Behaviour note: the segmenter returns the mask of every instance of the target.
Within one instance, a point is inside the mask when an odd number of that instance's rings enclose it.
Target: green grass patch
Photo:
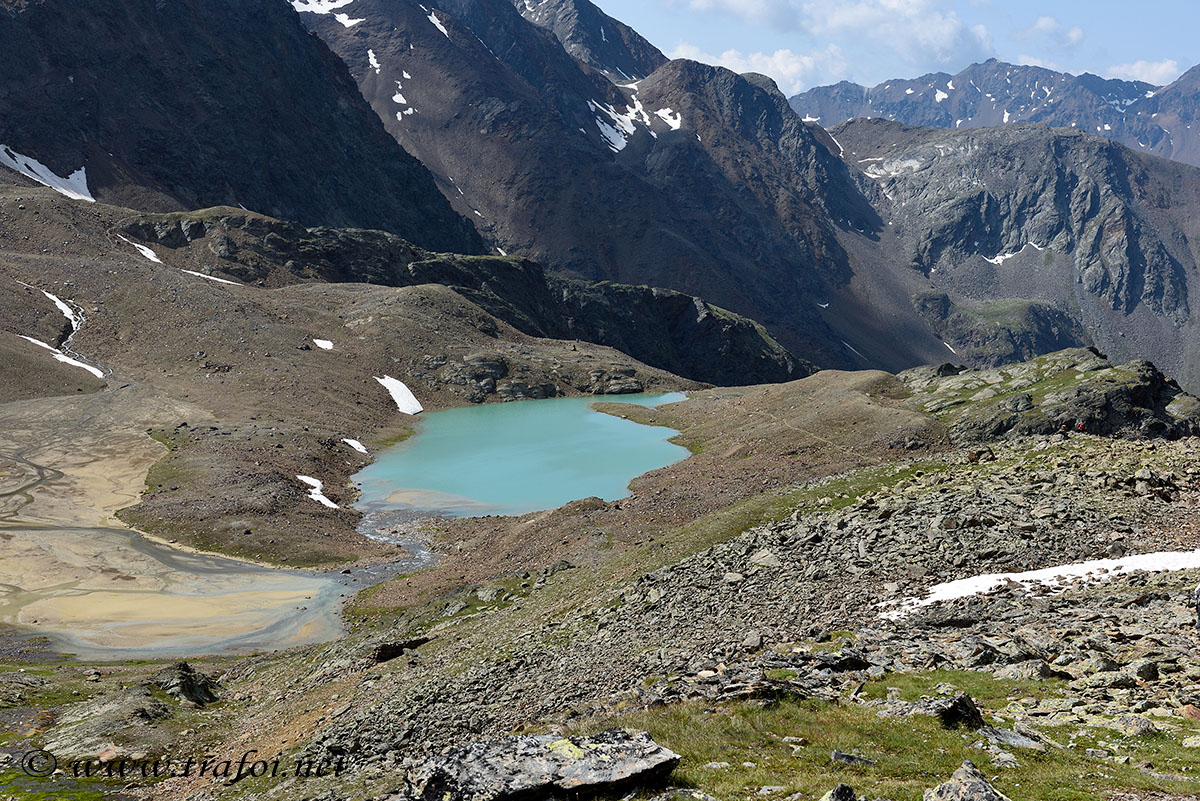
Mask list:
[[[753,797],[766,785],[785,788],[769,797],[781,798],[797,791],[816,799],[841,782],[852,786],[861,797],[919,801],[924,791],[945,781],[966,759],[974,762],[1009,797],[1023,801],[1081,801],[1105,798],[1115,791],[1157,790],[1184,793],[1200,792],[1200,775],[1185,782],[1168,781],[1139,770],[1137,763],[1148,760],[1165,774],[1186,771],[1188,755],[1176,738],[1163,735],[1125,741],[1132,764],[1124,765],[1087,756],[1085,749],[1118,736],[1102,730],[1077,738],[1072,748],[1017,752],[1019,767],[1004,769],[993,764],[988,753],[971,746],[981,738],[972,731],[943,729],[934,717],[880,718],[875,707],[813,700],[787,699],[769,707],[752,701],[709,706],[696,702],[628,713],[579,727],[580,733],[616,725],[649,732],[656,741],[683,756],[670,782],[675,785],[698,789],[721,799]],[[903,694],[914,694],[949,678],[977,690],[985,700],[1023,691],[1020,683],[998,682],[983,674],[977,680],[952,672],[937,672],[917,677],[895,676],[874,683],[873,691],[898,682]],[[872,759],[874,766],[848,766],[830,760],[833,749]],[[1071,732],[1047,731],[1047,735],[1066,743]],[[713,763],[728,763],[728,767],[707,767]]]

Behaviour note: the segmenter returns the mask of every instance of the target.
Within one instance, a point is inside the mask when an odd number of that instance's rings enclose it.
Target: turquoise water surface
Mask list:
[[[430,511],[450,516],[513,515],[556,508],[570,501],[593,496],[612,501],[629,495],[628,485],[635,476],[685,459],[689,451],[666,440],[679,432],[661,427],[647,426],[593,410],[592,404],[605,401],[654,406],[685,399],[682,393],[552,399],[490,404],[425,413],[418,420],[415,434],[404,442],[379,453],[376,461],[354,476],[362,492],[357,507],[365,511],[391,508]]]

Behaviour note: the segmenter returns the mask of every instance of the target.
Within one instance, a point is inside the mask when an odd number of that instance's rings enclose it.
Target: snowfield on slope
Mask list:
[[[72,199],[96,202],[88,187],[85,167],[81,167],[65,178],[61,177],[35,159],[18,153],[5,145],[0,144],[0,164],[9,168]]]
[[[375,377],[375,380],[386,388],[400,411],[407,414],[414,415],[423,411],[423,407],[406,385],[398,379],[386,375],[382,377]]]
[[[1015,573],[987,574],[938,584],[931,588],[924,598],[901,601],[898,608],[885,612],[880,617],[893,620],[899,619],[918,609],[938,602],[958,599],[986,593],[997,589],[1011,582],[1023,585],[1029,592],[1039,585],[1060,591],[1077,581],[1096,582],[1139,571],[1155,572],[1200,569],[1200,550],[1176,552],[1159,552],[1128,556],[1118,559],[1099,559],[1073,564]]]

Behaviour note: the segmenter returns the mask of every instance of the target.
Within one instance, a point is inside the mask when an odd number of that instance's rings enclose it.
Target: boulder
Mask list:
[[[953,729],[963,727],[973,730],[978,729],[984,726],[984,721],[978,708],[972,699],[963,692],[951,698],[940,698],[921,704],[929,709],[928,713],[938,717],[944,727]]]
[[[154,684],[181,702],[190,702],[199,707],[218,701],[219,697],[216,693],[217,682],[210,676],[196,671],[186,662],[181,661],[161,671],[154,676]]]
[[[980,771],[969,761],[964,761],[963,765],[957,770],[948,781],[934,788],[926,790],[923,795],[923,801],[1010,801],[1007,797],[995,790]]]
[[[840,784],[826,793],[819,801],[857,801],[855,791],[849,786],[844,784]]]
[[[414,771],[409,777],[418,797],[430,801],[500,801],[504,799],[547,799],[555,796],[613,792],[636,785],[643,786],[665,778],[679,763],[679,756],[654,742],[646,732],[636,733],[613,729],[595,735],[564,738],[553,736],[520,736],[499,740],[473,743],[432,759]]]

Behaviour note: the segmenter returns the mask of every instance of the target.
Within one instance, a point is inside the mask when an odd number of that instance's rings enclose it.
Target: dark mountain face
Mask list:
[[[63,178],[84,167],[81,186],[96,199],[141,209],[174,209],[221,204],[238,205],[308,223],[369,226],[393,231],[429,247],[474,252],[480,247],[476,232],[445,203],[428,171],[392,141],[360,96],[341,62],[306,31],[284,0],[99,0],[83,4],[61,0],[30,3],[0,0],[0,146],[0,163],[27,168],[30,159]]]
[[[512,0],[525,19],[553,33],[568,53],[579,61],[604,73],[616,83],[626,83],[644,78],[667,61],[666,57],[653,45],[630,27],[606,14],[587,0]]]
[[[1188,127],[1200,119],[1200,67],[1194,68],[1168,87],[1157,88],[1147,83],[1104,79],[1088,74],[1076,76],[1039,67],[1008,64],[994,60],[971,66],[956,75],[934,73],[911,80],[892,80],[871,88],[845,82],[794,95],[789,102],[803,116],[827,127],[858,117],[889,119],[911,125],[958,129],[1036,122],[1055,127],[1071,127],[1121,142],[1131,148],[1200,166],[1200,126]]]
[[[1165,365],[1193,385],[1200,376],[1195,364],[1200,342],[1191,313],[1190,291],[1200,275],[1200,169],[1133,152],[1116,143],[1076,131],[1025,125],[961,131],[915,128],[880,120],[854,120],[830,131],[880,191],[878,206],[895,238],[884,259],[925,278],[942,299],[925,293],[918,301],[922,316],[941,332],[969,329],[968,320],[1022,319],[1027,330],[1043,331],[1036,343],[1018,342],[1018,353],[1056,344],[1091,341],[1121,359],[1141,356]]]
[[[330,14],[304,13],[302,18],[346,61],[365,95],[397,140],[438,175],[447,198],[501,251],[538,261],[553,271],[588,279],[666,287],[703,298],[763,322],[784,345],[801,357],[829,364],[846,364],[846,350],[819,317],[815,301],[848,277],[848,262],[837,237],[838,226],[867,228],[874,216],[825,133],[801,122],[769,80],[687,62],[668,62],[635,86],[619,87],[571,57],[551,34],[524,19],[508,0],[448,0],[436,8],[407,0],[354,0],[343,8],[349,27]]]

